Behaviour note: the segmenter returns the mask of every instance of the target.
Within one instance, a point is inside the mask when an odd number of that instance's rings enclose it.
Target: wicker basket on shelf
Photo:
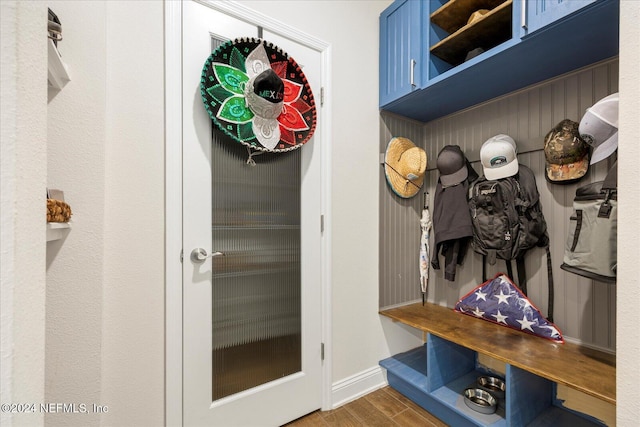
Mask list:
[[[47,199],[47,222],[68,222],[72,214],[71,208],[68,204],[63,201],[58,200],[54,199]]]

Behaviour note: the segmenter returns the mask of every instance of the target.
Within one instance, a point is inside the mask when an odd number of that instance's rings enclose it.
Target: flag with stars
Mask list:
[[[561,332],[557,326],[546,319],[540,312],[506,275],[501,273],[477,287],[457,302],[454,309],[462,313],[489,321],[494,323],[548,339],[558,343],[565,343]]]

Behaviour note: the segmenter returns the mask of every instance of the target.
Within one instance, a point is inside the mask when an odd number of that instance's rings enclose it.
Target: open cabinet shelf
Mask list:
[[[46,230],[47,230],[47,242],[58,240],[64,237],[66,233],[70,230],[71,226],[69,222],[60,222],[62,223],[54,222],[48,222]]]
[[[475,2],[478,8],[484,7],[490,8],[493,3],[465,0],[451,0],[431,15],[431,22],[441,27],[451,34],[431,46],[430,53],[452,65],[457,65],[463,63],[468,53],[477,48],[481,48],[486,51],[512,38],[512,0],[503,1],[477,20],[467,24],[467,19],[476,9],[468,7]],[[487,6],[480,6],[481,2]],[[441,8],[446,11],[440,12]]]
[[[430,21],[451,34],[466,26],[469,19],[472,14],[477,11],[482,9],[493,10],[507,1],[511,4],[511,0],[449,0],[431,14]]]
[[[379,105],[382,110],[422,122],[428,122],[501,96],[617,56],[619,49],[619,0],[574,0],[568,1],[530,0],[524,1],[502,0],[394,0],[380,15],[379,56],[380,60]],[[482,8],[489,11],[476,20],[470,20],[471,15]]]

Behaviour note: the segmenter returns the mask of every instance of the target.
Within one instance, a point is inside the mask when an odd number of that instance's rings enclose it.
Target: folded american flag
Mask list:
[[[459,300],[454,307],[456,311],[530,334],[536,335],[560,343],[565,343],[561,332],[557,326],[546,319],[541,313],[507,276],[501,273],[490,280],[480,285]]]

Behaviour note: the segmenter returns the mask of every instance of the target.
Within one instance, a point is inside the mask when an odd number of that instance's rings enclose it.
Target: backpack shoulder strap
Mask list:
[[[552,271],[552,262],[549,245],[545,246],[547,262],[548,288],[548,303],[547,320],[553,323],[554,299],[554,283]],[[524,257],[522,256],[516,259],[518,278],[518,286],[525,296],[527,295],[527,283],[525,265]]]
[[[617,189],[617,159],[608,173],[603,183],[602,188],[603,189]]]
[[[534,173],[529,167],[519,164],[519,169],[515,177],[518,183],[519,197],[530,206],[534,205],[539,199],[539,193],[538,191]]]
[[[552,270],[552,263],[550,250],[549,245],[546,246],[547,262],[548,284],[548,303],[547,320],[553,323],[554,299],[554,284]]]
[[[526,297],[527,293],[527,282],[525,265],[524,256],[519,256],[521,257],[516,258],[516,262],[518,278],[518,285],[520,289]]]

